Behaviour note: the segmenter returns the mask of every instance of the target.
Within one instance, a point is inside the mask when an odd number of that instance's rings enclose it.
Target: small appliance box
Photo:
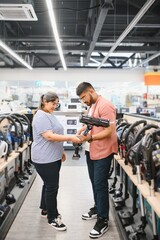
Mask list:
[[[78,115],[77,117],[72,116],[74,117],[71,117],[67,116],[66,119],[66,123],[67,129],[69,127],[73,128],[71,127],[76,128],[81,128],[82,126],[82,125],[79,120],[79,119]]]
[[[81,112],[82,110],[82,108],[81,103],[66,103],[65,106],[66,111],[73,112]]]

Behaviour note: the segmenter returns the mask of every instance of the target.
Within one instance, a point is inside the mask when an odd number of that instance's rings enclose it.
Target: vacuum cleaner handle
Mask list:
[[[134,122],[136,123],[131,124],[131,126],[129,127],[125,136],[125,145],[127,145],[129,135],[132,130],[139,125],[142,124],[146,125],[147,123],[147,121],[145,120],[140,120],[138,121]]]
[[[137,134],[135,137],[134,144],[135,144],[139,141],[140,141],[141,138],[145,135],[145,131],[151,129],[151,128],[155,128],[155,129],[159,128],[157,125],[153,124],[149,124],[145,125],[141,130],[140,128],[140,132],[139,130]]]
[[[108,120],[101,118],[96,118],[82,115],[79,120],[82,123],[86,124],[87,126],[86,130],[85,130],[83,134],[85,137],[88,133],[93,127],[94,126],[100,127],[104,127],[106,128],[110,126],[110,120]]]
[[[153,132],[152,131],[153,142],[157,141],[157,136],[158,134],[160,139],[160,128],[159,128],[157,129]]]
[[[154,178],[154,165],[152,159],[152,149],[153,139],[153,135],[151,133],[147,133],[149,134],[146,134],[142,140],[142,148],[144,160],[144,164],[146,171],[146,179],[149,183],[150,184],[152,179]]]
[[[85,124],[88,125],[100,127],[104,127],[106,128],[110,126],[110,123],[114,123],[115,122],[110,122],[110,120],[108,120],[101,118],[96,118],[82,115],[79,120],[80,122]]]
[[[24,134],[23,127],[21,120],[14,114],[10,114],[10,117],[14,119],[15,123],[17,121],[19,123],[20,127],[21,130],[19,131],[21,131],[19,137],[18,135],[19,139],[19,146],[22,147],[23,147],[23,138]]]

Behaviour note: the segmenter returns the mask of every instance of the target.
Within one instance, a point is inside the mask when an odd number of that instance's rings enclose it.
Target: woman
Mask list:
[[[48,92],[40,97],[40,102],[39,107],[33,119],[32,125],[33,129],[33,137],[32,150],[31,152],[32,156],[32,160],[38,173],[43,181],[44,185],[43,184],[41,199],[40,207],[42,210],[40,215],[48,217],[48,223],[57,230],[63,231],[66,230],[66,226],[62,223],[60,214],[58,213],[57,204],[57,197],[59,185],[59,173],[61,166],[61,162],[66,160],[66,156],[63,149],[63,141],[71,141],[77,143],[81,142],[79,138],[75,135],[63,135],[63,127],[53,113],[59,102],[59,99],[56,93],[52,92]]]

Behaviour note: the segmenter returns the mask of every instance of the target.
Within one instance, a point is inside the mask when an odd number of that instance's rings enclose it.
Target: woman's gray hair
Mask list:
[[[38,109],[43,109],[44,103],[44,101],[49,102],[53,102],[57,99],[59,99],[58,95],[54,92],[48,92],[46,93],[42,95],[41,95],[39,103],[39,105]]]

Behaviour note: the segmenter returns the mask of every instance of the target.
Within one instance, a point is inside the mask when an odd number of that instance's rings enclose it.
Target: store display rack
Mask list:
[[[146,237],[137,238],[140,239],[152,239],[150,238],[158,239],[160,236],[160,205],[160,192],[157,192],[152,189],[151,188],[146,180],[142,179],[140,183],[136,174],[133,174],[132,167],[130,164],[125,165],[125,160],[126,159],[122,158],[119,154],[114,157],[115,158],[116,166],[119,166],[123,173],[125,173],[127,177],[129,183],[133,184],[137,189],[137,193],[139,192],[142,196],[144,200],[145,210],[146,212],[146,205],[149,206],[149,219],[147,213],[146,216],[147,220],[149,223],[148,219],[151,220],[151,225],[147,224],[146,228],[147,228],[151,227],[153,232],[151,234],[151,238]],[[125,113],[123,117],[126,121],[132,124],[133,123],[139,120],[146,119],[148,124],[152,124],[156,125],[160,128],[160,120],[158,119],[153,118],[144,116],[141,116],[137,114],[133,114]],[[112,209],[114,213],[115,219],[119,228],[121,235],[124,240],[132,239],[128,237],[127,232],[121,221],[120,216],[117,214],[119,213],[115,208],[115,206],[113,198],[110,198]],[[139,213],[139,209],[138,208],[138,213],[135,217],[136,220],[139,220],[141,217],[141,213]],[[152,217],[155,216],[155,225],[153,225]],[[124,211],[129,209],[130,205],[129,207],[128,205],[124,207]],[[137,198],[137,206],[138,204],[139,198],[138,200]],[[156,227],[157,226],[156,232],[154,228]],[[129,201],[126,203],[130,203]],[[134,228],[134,224],[133,222],[133,226]],[[136,223],[135,226],[136,228]],[[149,229],[144,229],[147,230]]]
[[[1,240],[5,239],[5,237],[7,233],[21,206],[29,190],[33,183],[36,176],[36,171],[32,165],[31,164],[30,171],[33,173],[30,175],[28,175],[28,179],[26,181],[25,179],[25,184],[23,188],[21,188],[15,184],[13,188],[10,193],[15,197],[16,201],[15,203],[9,205],[9,210],[2,223],[0,226],[0,238]],[[22,148],[19,148],[18,151],[13,151],[8,158],[7,161],[5,159],[1,158],[0,161],[0,172],[5,171],[7,170],[7,166],[14,161],[15,165],[17,161],[22,161],[26,160],[24,158],[28,156],[26,151],[30,151],[30,144],[25,143]],[[4,200],[3,204],[7,203]]]

